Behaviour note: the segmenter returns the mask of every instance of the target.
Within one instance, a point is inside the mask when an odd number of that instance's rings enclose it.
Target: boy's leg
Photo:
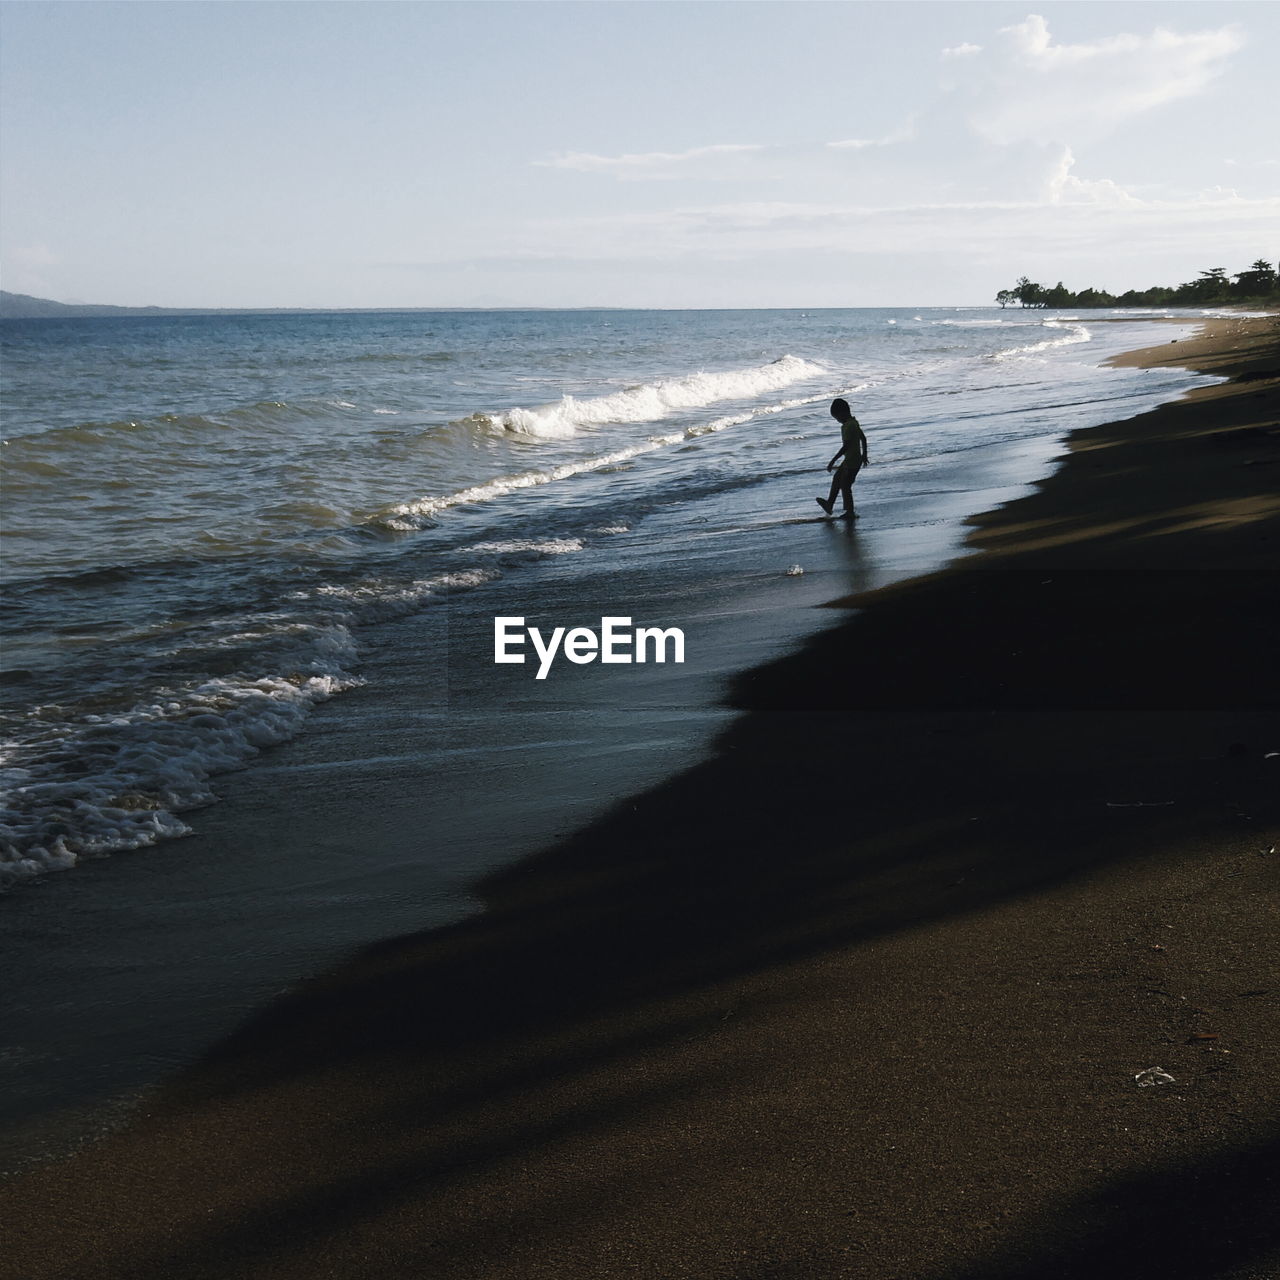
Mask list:
[[[837,471],[835,479],[836,483],[833,487],[833,499],[835,489],[837,486],[842,494],[845,514],[853,514],[852,486],[857,473],[857,468],[845,463]]]

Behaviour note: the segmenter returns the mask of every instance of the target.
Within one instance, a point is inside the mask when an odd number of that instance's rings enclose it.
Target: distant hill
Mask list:
[[[154,307],[127,307],[107,305],[67,304],[26,295],[0,291],[0,319],[65,318],[108,316],[127,316],[201,314],[191,310]]]
[[[390,314],[490,311],[527,311],[560,310],[559,308],[523,307],[458,307],[454,306],[363,308],[202,308],[134,307],[94,304],[69,304],[0,290],[0,319],[76,318],[93,317],[251,315],[378,314]],[[608,311],[626,308],[587,307],[564,310]]]
[[[0,291],[0,319],[174,316],[296,314],[314,314],[325,309],[313,308],[175,308],[154,306],[136,307],[96,304],[69,304],[22,294]]]

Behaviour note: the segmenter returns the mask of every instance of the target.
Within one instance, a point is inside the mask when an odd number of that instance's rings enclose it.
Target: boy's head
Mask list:
[[[851,409],[847,401],[842,398],[837,398],[832,403],[830,409],[831,416],[841,422],[849,421],[853,416]]]

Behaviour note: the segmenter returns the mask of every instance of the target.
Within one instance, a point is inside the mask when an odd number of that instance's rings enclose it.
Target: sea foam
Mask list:
[[[496,415],[480,415],[489,424],[530,437],[555,439],[572,436],[582,427],[610,423],[657,422],[678,411],[694,409],[727,400],[752,398],[826,373],[822,366],[790,354],[768,364],[744,369],[715,372],[699,372],[632,387],[605,396],[583,399],[565,395],[559,402],[529,409],[517,407]]]
[[[374,516],[369,524],[393,532],[410,532],[427,527],[439,512],[455,506],[487,502],[514,492],[557,482],[576,475],[607,469],[648,453],[747,423],[754,420],[811,404],[826,403],[830,392],[788,399],[690,426],[682,431],[650,436],[634,444],[602,454],[567,462],[557,466],[498,477],[491,481],[446,494],[428,496],[392,507]],[[875,384],[869,381],[842,388],[841,394],[851,394]],[[816,376],[826,371],[819,366],[803,361],[795,361],[811,370],[804,377]]]
[[[225,617],[197,628],[166,650],[175,661],[228,656],[242,669],[155,686],[128,705],[103,713],[41,706],[0,745],[0,888],[52,871],[68,870],[82,858],[142,847],[190,833],[178,814],[214,802],[211,778],[242,766],[262,750],[295,737],[315,705],[365,682],[357,673],[356,627],[405,615],[450,592],[479,585],[497,576],[494,570],[473,569],[407,581],[367,578],[287,593],[283,602],[293,610]]]
[[[1046,339],[1039,342],[1010,348],[994,353],[991,358],[998,360],[1019,356],[1033,355],[1041,351],[1053,348],[1087,342],[1091,340],[1090,331],[1081,324],[1066,324],[1053,320],[1047,320],[1042,323],[1045,328],[1067,331],[1061,336]]]

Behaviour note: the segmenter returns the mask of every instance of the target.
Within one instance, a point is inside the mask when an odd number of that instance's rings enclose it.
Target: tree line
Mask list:
[[[1258,259],[1246,270],[1229,276],[1225,268],[1217,267],[1201,271],[1195,280],[1171,287],[1155,287],[1144,290],[1130,290],[1118,296],[1091,287],[1079,292],[1069,290],[1060,282],[1050,288],[1021,276],[1013,289],[1001,289],[994,300],[1003,308],[1012,305],[1034,308],[1068,308],[1202,305],[1219,303],[1276,302],[1280,287],[1276,268],[1266,260]]]

